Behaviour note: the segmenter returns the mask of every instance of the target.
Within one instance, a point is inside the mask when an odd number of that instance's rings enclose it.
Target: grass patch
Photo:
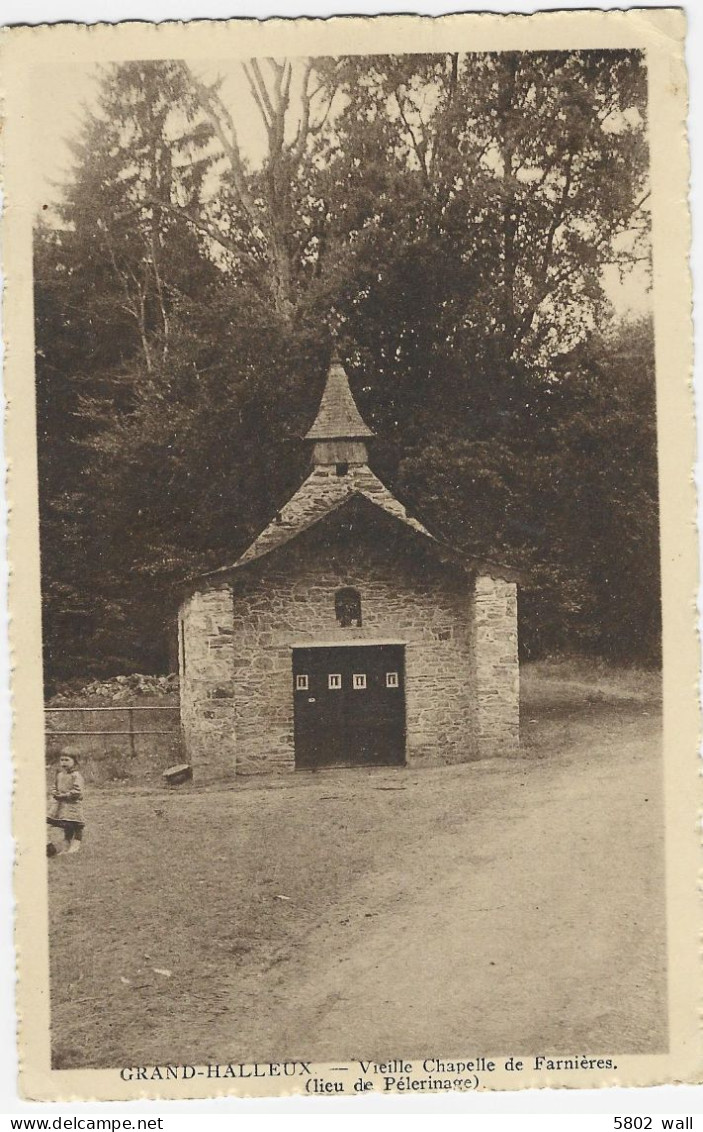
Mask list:
[[[523,664],[520,671],[521,705],[523,716],[531,712],[562,710],[572,713],[595,704],[646,704],[655,707],[661,704],[662,690],[662,676],[659,670],[614,666],[602,661],[579,657],[570,657],[527,662]]]

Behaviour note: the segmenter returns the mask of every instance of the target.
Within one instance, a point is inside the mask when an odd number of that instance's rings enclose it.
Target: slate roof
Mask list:
[[[342,365],[337,361],[333,361],[330,366],[324,391],[315,421],[305,436],[306,440],[324,440],[340,438],[353,439],[371,437],[375,435],[362,419],[350,390],[346,373]]]
[[[248,548],[235,562],[199,576],[208,577],[233,571],[260,559],[289,542],[355,498],[363,498],[413,531],[439,552],[466,569],[485,567],[506,577],[517,576],[511,569],[462,555],[435,538],[420,521],[411,516],[366,464],[350,464],[344,474],[338,475],[335,465],[317,464],[298,490]],[[375,435],[359,415],[343,366],[334,360],[330,368],[317,417],[305,440],[358,439]]]
[[[436,544],[434,536],[417,520],[410,516],[404,507],[366,465],[352,466],[345,476],[337,476],[332,468],[316,467],[294,495],[248,548],[233,564],[208,573],[217,574],[243,566],[267,554],[290,541],[356,496],[362,496],[421,535]]]

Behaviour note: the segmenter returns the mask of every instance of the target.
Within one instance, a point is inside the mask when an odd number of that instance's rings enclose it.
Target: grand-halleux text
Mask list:
[[[432,1078],[493,1073],[497,1069],[516,1072],[531,1071],[555,1071],[616,1069],[613,1059],[578,1056],[570,1058],[550,1058],[542,1054],[522,1060],[512,1057],[495,1061],[481,1056],[459,1060],[428,1058],[416,1063],[399,1059],[390,1059],[384,1062],[357,1060],[347,1065],[333,1067],[338,1072],[361,1073],[361,1079],[382,1078],[386,1088],[397,1087],[404,1075],[410,1083],[420,1071]],[[206,1079],[290,1078],[303,1077],[312,1083],[321,1068],[299,1059],[281,1062],[208,1064],[204,1066],[189,1065],[137,1066],[123,1067],[119,1076],[126,1081],[156,1081]],[[344,1091],[343,1083],[335,1081],[335,1091]],[[331,1086],[307,1091],[333,1091]],[[327,1077],[333,1072],[332,1068],[326,1067]]]

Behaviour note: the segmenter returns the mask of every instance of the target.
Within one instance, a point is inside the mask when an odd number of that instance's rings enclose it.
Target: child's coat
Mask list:
[[[55,798],[49,812],[49,817],[55,820],[76,822],[84,824],[84,817],[82,804],[84,787],[83,777],[78,770],[67,771],[59,769],[56,773],[54,793],[60,795],[59,799]]]

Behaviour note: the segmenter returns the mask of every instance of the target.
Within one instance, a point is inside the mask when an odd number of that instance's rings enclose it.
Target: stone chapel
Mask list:
[[[392,494],[368,466],[368,446],[374,434],[359,414],[343,366],[333,359],[315,421],[304,438],[312,448],[312,470],[298,490],[237,561],[191,581],[178,617],[181,714],[186,756],[199,780],[225,779],[238,775],[336,767],[449,764],[517,752],[519,693],[517,642],[516,571],[461,553],[436,539]]]

